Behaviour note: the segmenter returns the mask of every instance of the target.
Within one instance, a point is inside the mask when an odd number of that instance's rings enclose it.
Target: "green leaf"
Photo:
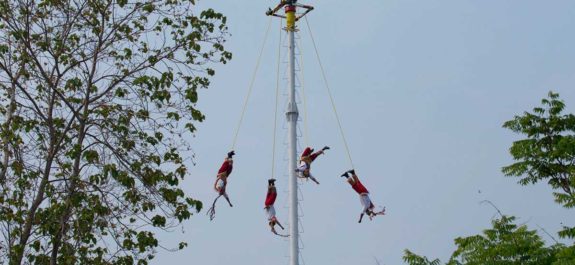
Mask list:
[[[83,154],[83,158],[89,163],[97,163],[99,160],[99,155],[97,151],[93,150],[85,150]]]

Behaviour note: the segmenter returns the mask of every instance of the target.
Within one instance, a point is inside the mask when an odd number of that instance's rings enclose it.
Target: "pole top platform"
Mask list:
[[[292,19],[294,24],[302,17],[303,17],[313,10],[314,10],[314,7],[309,5],[298,4],[296,0],[281,0],[280,2],[274,9],[270,8],[266,12],[266,16],[272,16],[287,19],[290,23]],[[299,15],[295,15],[297,7],[302,8],[306,11]],[[284,15],[277,13],[284,7],[286,16]],[[294,15],[293,19],[290,17],[290,13]],[[288,24],[288,29],[290,26],[288,22]]]

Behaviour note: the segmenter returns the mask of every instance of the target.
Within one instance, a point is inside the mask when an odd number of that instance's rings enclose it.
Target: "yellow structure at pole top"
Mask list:
[[[293,30],[295,29],[296,15],[296,7],[292,5],[285,7],[286,17],[286,26],[287,30]]]
[[[298,4],[296,0],[283,0],[273,9],[269,8],[265,15],[278,17],[286,19],[286,31],[295,31],[296,29],[295,23],[301,18],[303,17],[314,9],[313,6]],[[296,10],[298,7],[306,10],[298,16]],[[286,15],[277,14],[283,7]]]

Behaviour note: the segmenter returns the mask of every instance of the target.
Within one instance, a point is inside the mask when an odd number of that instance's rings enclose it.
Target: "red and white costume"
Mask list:
[[[276,221],[276,214],[274,206],[275,201],[277,197],[277,192],[275,187],[269,187],[268,190],[266,197],[265,204],[265,209],[268,221]]]
[[[227,178],[231,173],[233,169],[233,160],[230,158],[226,158],[218,171],[217,178],[215,186],[216,191],[221,195],[227,195],[225,191],[227,184]]]
[[[230,207],[234,207],[233,206],[226,192],[227,180],[232,171],[233,167],[233,161],[232,156],[235,154],[234,151],[230,151],[227,158],[224,161],[218,171],[217,177],[214,186],[215,191],[219,194],[215,199],[211,207],[208,211],[208,215],[210,216],[210,220],[213,220],[215,216],[215,206],[217,201],[220,196],[224,196]]]
[[[302,153],[300,159],[300,164],[297,170],[302,175],[299,177],[312,177],[311,172],[310,174],[311,164],[319,155],[323,154],[323,150],[317,151],[319,152],[312,153],[312,149],[310,147],[306,147]]]
[[[374,206],[369,197],[369,192],[361,182],[357,176],[353,175],[351,179],[348,180],[348,181],[354,190],[358,193],[360,197],[360,201],[363,207],[362,213],[367,213],[367,210],[370,210],[374,208]]]

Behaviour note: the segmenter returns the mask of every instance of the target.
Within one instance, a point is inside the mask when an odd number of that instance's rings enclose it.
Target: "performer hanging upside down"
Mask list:
[[[369,197],[369,192],[360,181],[354,170],[353,169],[348,171],[341,175],[342,177],[346,177],[348,182],[352,187],[360,196],[360,200],[363,207],[360,217],[358,222],[361,223],[364,214],[367,214],[371,221],[376,215],[385,215],[385,206],[380,212],[374,212],[375,207],[371,201]],[[351,177],[349,176],[351,172]]]
[[[272,232],[277,235],[286,237],[285,236],[285,235],[278,234],[275,229],[275,225],[277,224],[283,231],[285,229],[277,219],[274,205],[277,195],[277,190],[276,192],[275,182],[276,180],[272,178],[268,180],[268,189],[265,202],[265,206],[264,208],[266,212],[269,226],[270,226]]]
[[[230,207],[234,207],[233,206],[226,191],[227,184],[227,180],[232,171],[233,167],[233,155],[235,155],[235,151],[231,151],[227,153],[227,157],[220,168],[218,172],[216,180],[214,184],[214,188],[218,195],[215,199],[213,203],[211,208],[209,209],[207,214],[210,216],[210,220],[213,220],[215,216],[215,205],[220,196],[224,196]]]
[[[296,170],[299,174],[297,175],[301,178],[306,178],[310,179],[316,183],[316,184],[320,184],[319,183],[313,176],[310,171],[311,167],[311,163],[320,155],[325,153],[323,152],[330,149],[327,145],[320,150],[320,151],[313,153],[314,149],[307,147],[304,150],[300,158],[300,164],[298,168]]]

